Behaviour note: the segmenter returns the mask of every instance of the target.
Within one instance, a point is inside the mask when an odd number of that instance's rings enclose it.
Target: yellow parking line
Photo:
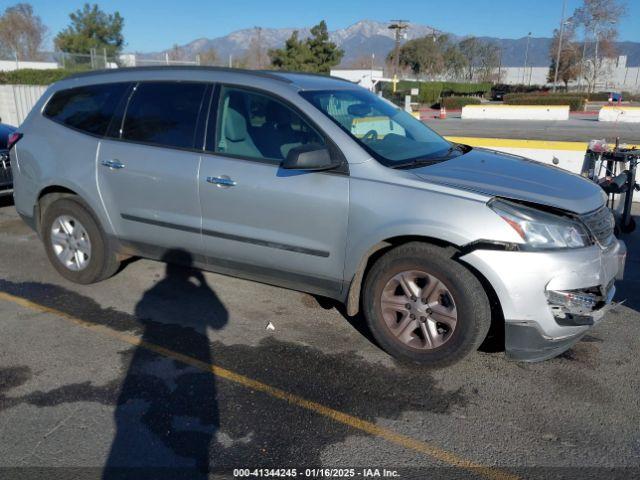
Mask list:
[[[446,139],[456,143],[460,143],[473,146],[482,147],[491,147],[495,148],[499,147],[516,148],[554,150],[567,150],[585,152],[588,146],[588,142],[553,141],[547,140],[506,139],[498,138],[466,137],[456,136],[445,136]]]
[[[452,142],[464,144],[477,147],[503,148],[516,148],[540,150],[558,150],[586,152],[588,146],[588,142],[559,141],[549,140],[506,139],[500,138],[471,137],[453,136],[445,136],[446,139]],[[640,148],[640,145],[625,144],[626,148]]]
[[[490,479],[516,480],[517,476],[494,467],[485,466],[463,458],[457,455],[425,442],[395,432],[370,422],[323,405],[218,366],[210,364],[150,342],[143,341],[140,337],[119,332],[95,323],[80,319],[59,310],[36,303],[21,297],[4,292],[0,292],[1,299],[38,312],[50,314],[92,331],[106,335],[134,346],[144,348],[166,357],[194,367],[253,390],[259,391],[276,398],[326,417],[355,429],[386,440],[399,446],[425,454],[441,462],[472,472]]]

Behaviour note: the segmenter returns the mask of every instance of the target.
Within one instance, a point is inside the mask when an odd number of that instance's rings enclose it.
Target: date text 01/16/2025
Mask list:
[[[268,469],[260,468],[252,469],[246,468],[244,469],[234,469],[233,474],[234,478],[252,477],[275,478],[309,478],[313,479],[328,478],[399,478],[398,471],[389,469],[369,468],[356,469],[354,468],[334,468],[280,469]]]

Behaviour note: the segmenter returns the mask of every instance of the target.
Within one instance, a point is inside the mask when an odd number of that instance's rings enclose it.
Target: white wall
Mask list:
[[[548,67],[527,67],[526,69],[524,67],[502,67],[500,70],[501,78],[501,82],[510,85],[522,84],[527,85],[543,85],[547,84],[547,75],[549,70]]]
[[[0,60],[0,71],[11,71],[21,69],[36,69],[40,70],[49,69],[53,69],[58,68],[58,64],[55,62],[48,62],[22,61],[18,62],[14,60]]]
[[[350,81],[370,90],[373,90],[376,80],[383,77],[383,70],[361,69],[331,69],[330,75]]]
[[[596,90],[601,91],[614,90],[621,91],[640,92],[640,67],[627,67],[625,55],[614,59],[606,59],[598,79]],[[506,84],[514,84],[543,85],[548,84],[547,79],[549,71],[549,67],[526,67],[526,71],[523,65],[522,67],[503,67],[500,69],[501,81]],[[569,83],[570,86],[576,86],[579,84],[577,80]],[[583,79],[581,85],[586,86],[586,83]]]
[[[18,126],[24,119],[47,88],[47,86],[19,85],[0,85],[0,117],[3,123]]]
[[[569,106],[557,106],[551,105],[547,106],[539,105],[513,105],[491,104],[484,104],[480,105],[467,105],[462,108],[461,119],[498,119],[521,120],[569,120]]]

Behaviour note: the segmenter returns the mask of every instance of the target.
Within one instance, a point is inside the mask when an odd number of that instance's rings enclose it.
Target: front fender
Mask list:
[[[418,237],[459,247],[475,241],[486,240],[505,242],[518,242],[517,233],[486,205],[486,199],[470,198],[408,185],[393,184],[356,179],[352,179],[350,190],[350,207],[347,252],[345,264],[345,279],[350,282],[366,254],[374,245],[400,237]]]

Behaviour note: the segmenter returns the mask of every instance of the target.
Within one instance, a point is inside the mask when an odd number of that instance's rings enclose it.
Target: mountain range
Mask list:
[[[362,20],[350,26],[330,32],[330,39],[345,51],[341,66],[349,66],[358,59],[375,57],[375,65],[382,66],[387,55],[394,48],[394,31],[390,30],[387,23],[370,20]],[[180,46],[186,56],[193,58],[197,54],[211,48],[215,49],[221,59],[227,59],[230,55],[237,59],[245,54],[252,40],[256,41],[259,34],[259,42],[264,49],[281,47],[294,31],[298,31],[301,38],[309,37],[310,31],[309,27],[297,28],[254,28],[238,30],[222,37],[197,39],[185,45]],[[502,65],[515,67],[524,65],[524,61],[527,38],[509,39],[490,37],[479,38],[498,44],[502,50]],[[527,65],[534,66],[549,66],[549,50],[552,38],[532,37],[530,41]],[[640,66],[640,42],[617,42],[617,49],[620,55],[627,55],[627,66]],[[417,24],[409,24],[403,41],[435,34],[447,33],[430,26]],[[450,37],[456,42],[465,36],[449,33]],[[159,57],[166,52],[146,54],[150,57]]]

